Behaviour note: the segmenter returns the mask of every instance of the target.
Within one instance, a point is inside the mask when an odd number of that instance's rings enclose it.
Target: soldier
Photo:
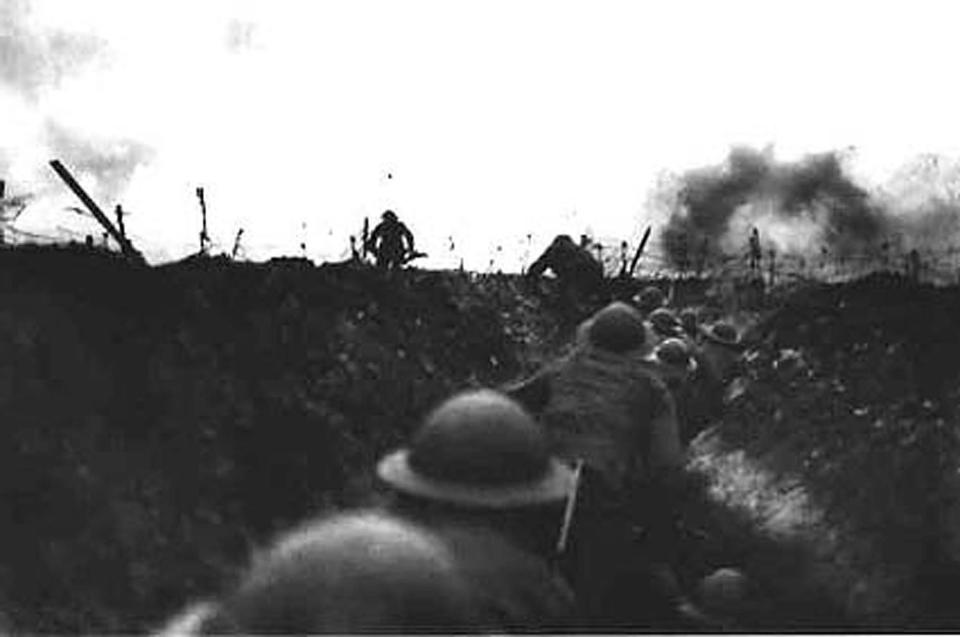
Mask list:
[[[382,214],[381,221],[373,230],[368,240],[367,249],[374,253],[379,267],[387,269],[398,269],[402,267],[410,256],[414,254],[414,239],[413,235],[404,223],[400,221],[394,211],[388,210]]]
[[[664,295],[659,289],[653,286],[647,286],[633,298],[633,303],[645,319],[651,312],[664,305]]]
[[[552,270],[556,276],[560,285],[561,297],[568,301],[574,301],[603,292],[605,283],[603,267],[587,250],[577,245],[569,235],[558,235],[547,249],[527,270],[527,278],[539,277],[548,269]]]
[[[160,634],[250,634],[283,633],[290,634],[380,632],[457,632],[495,629],[479,614],[469,582],[460,574],[452,550],[437,536],[401,520],[375,513],[350,513],[308,523],[284,535],[255,559],[236,585],[218,600],[194,605]]]
[[[683,330],[679,320],[672,311],[664,307],[659,307],[651,312],[648,317],[647,323],[652,337],[652,341],[651,345],[654,347],[665,340],[671,338],[680,338],[683,334]]]
[[[672,390],[688,379],[698,369],[698,364],[686,342],[676,337],[670,337],[658,344],[646,359],[652,364],[658,376],[663,379],[666,385]]]
[[[701,424],[698,418],[702,409],[699,394],[701,369],[693,348],[685,341],[680,338],[673,337],[662,341],[646,358],[651,367],[651,371],[661,379],[671,392],[676,405],[679,437],[682,444],[686,445],[699,429]]]
[[[907,277],[915,283],[919,281],[922,268],[922,262],[920,254],[918,250],[915,248],[908,253],[907,262]]]
[[[688,343],[694,344],[699,334],[699,319],[697,311],[692,308],[687,308],[682,310],[679,316],[679,320],[683,331]]]
[[[684,486],[683,461],[674,403],[665,385],[651,373],[650,364],[644,360],[646,330],[638,312],[624,303],[611,303],[580,327],[582,343],[570,355],[545,368],[531,378],[507,388],[542,418],[555,453],[568,460],[583,462],[583,475],[567,571],[590,625],[604,627],[644,626],[657,628],[700,627],[703,619],[681,592],[671,568],[662,562],[656,552],[670,539],[672,521],[671,498]]]
[[[730,380],[739,362],[743,347],[739,334],[731,324],[723,322],[719,322],[704,328],[701,333],[703,337],[701,345],[704,356],[713,377],[720,383],[724,385]]]
[[[752,230],[749,240],[749,267],[752,274],[759,275],[761,266],[762,252],[758,230],[755,226]]]
[[[638,462],[648,468],[678,467],[683,464],[682,449],[675,442],[674,407],[665,387],[654,379],[642,357],[649,351],[648,333],[638,312],[624,303],[616,302],[608,305],[582,324],[579,330],[581,345],[568,356],[546,367],[530,378],[507,388],[507,392],[536,413],[542,412],[549,435],[558,454],[569,461],[585,459],[587,466],[601,474],[612,488],[618,488],[627,478],[628,468],[638,464],[634,451],[645,457]],[[634,424],[637,415],[650,432],[644,432]],[[576,426],[580,420],[587,420],[585,427]]]
[[[377,466],[377,477],[394,492],[390,510],[427,526],[449,540],[468,579],[487,594],[485,605],[489,612],[502,617],[505,630],[561,630],[572,626],[576,614],[572,596],[566,584],[551,573],[545,561],[554,557],[563,519],[563,506],[575,486],[575,473],[557,458],[550,455],[543,430],[519,404],[494,390],[477,390],[457,394],[432,411],[407,446],[385,456]],[[507,540],[515,549],[490,552],[477,548],[477,537],[490,536],[479,544]]]
[[[638,350],[643,354],[647,354],[649,338],[647,329],[639,313],[632,307],[620,301],[610,304],[579,325],[576,335],[576,344],[580,347],[595,347],[616,352]]]

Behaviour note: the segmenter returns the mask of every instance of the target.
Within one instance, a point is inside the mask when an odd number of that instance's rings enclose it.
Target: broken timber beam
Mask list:
[[[628,276],[633,277],[636,267],[648,241],[653,227],[648,225],[646,229],[636,252],[631,262]]]
[[[120,245],[122,253],[128,258],[139,263],[146,263],[143,255],[133,247],[132,243],[118,231],[99,207],[74,178],[64,165],[58,159],[50,160],[51,167],[83,203],[114,240]]]

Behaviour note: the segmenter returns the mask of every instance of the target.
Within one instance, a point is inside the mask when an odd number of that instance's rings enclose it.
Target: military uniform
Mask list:
[[[402,267],[408,255],[414,252],[414,239],[412,233],[404,223],[400,221],[392,211],[386,211],[382,216],[382,220],[373,230],[368,240],[368,249],[372,251],[376,257],[378,266],[383,268],[394,269]]]
[[[408,445],[385,456],[377,466],[377,475],[394,493],[391,510],[439,533],[449,541],[462,571],[482,597],[485,614],[500,617],[499,630],[544,630],[552,632],[575,628],[580,614],[568,585],[551,572],[547,562],[553,555],[563,518],[562,507],[574,489],[575,477],[570,468],[549,453],[543,430],[519,404],[496,391],[466,391],[447,400],[431,413]]]
[[[605,283],[603,267],[587,250],[579,246],[567,235],[559,235],[547,249],[527,270],[527,277],[539,277],[548,269],[553,271],[559,282],[562,296],[569,301],[585,297],[602,292]]]
[[[548,433],[554,453],[571,461],[582,461],[584,466],[570,548],[563,565],[591,626],[604,628],[683,628],[687,618],[682,609],[687,603],[660,551],[672,542],[672,502],[674,482],[682,472],[684,457],[678,434],[674,402],[665,386],[652,372],[650,363],[643,358],[646,331],[637,310],[613,303],[580,327],[579,346],[569,355],[530,378],[507,389],[539,415]]]

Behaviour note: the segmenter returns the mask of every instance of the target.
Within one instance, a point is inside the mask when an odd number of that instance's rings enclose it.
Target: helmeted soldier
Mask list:
[[[648,314],[647,321],[651,335],[651,345],[654,347],[665,340],[671,338],[678,338],[683,336],[683,330],[680,321],[672,311],[664,307],[658,307]]]
[[[670,337],[658,344],[647,358],[653,365],[656,370],[657,375],[663,378],[668,387],[672,389],[690,377],[697,370],[698,364],[686,342],[676,337]]]
[[[664,303],[664,296],[660,289],[654,286],[647,286],[633,297],[633,303],[643,316],[646,317],[652,312],[658,308],[662,307]]]
[[[697,364],[697,368],[677,392],[677,397],[681,437],[685,444],[722,414],[724,393],[742,353],[742,346],[736,328],[726,323],[721,322],[700,328],[701,337],[689,352]]]
[[[381,221],[373,230],[368,239],[367,249],[371,251],[376,256],[378,266],[387,269],[396,269],[401,268],[409,257],[414,254],[414,238],[412,233],[393,211],[387,210],[381,215]]]
[[[650,338],[641,316],[635,309],[623,302],[615,301],[580,324],[576,333],[576,344],[581,347],[598,347],[609,351],[620,352],[639,350],[646,351]]]
[[[683,465],[682,449],[675,442],[674,406],[666,388],[653,377],[642,357],[648,351],[647,330],[637,311],[620,301],[608,305],[582,324],[579,330],[581,345],[567,356],[547,366],[530,378],[510,386],[507,390],[535,412],[541,414],[556,453],[570,461],[585,460],[587,467],[598,472],[611,487],[619,489],[628,478],[626,474],[633,468],[648,471]]]
[[[638,311],[623,303],[609,304],[581,326],[578,346],[568,355],[529,378],[505,389],[540,415],[556,453],[569,460],[583,462],[583,479],[580,491],[581,508],[574,525],[568,573],[591,624],[602,627],[640,626],[665,628],[691,627],[691,606],[681,592],[669,566],[659,561],[656,548],[672,530],[670,497],[681,481],[684,458],[679,438],[674,401],[664,383],[653,374],[645,357],[647,331]]]
[[[751,232],[749,239],[749,268],[751,272],[759,275],[761,267],[762,251],[758,229],[754,227]]]
[[[603,267],[586,249],[576,244],[569,235],[558,235],[547,249],[527,270],[527,277],[532,278],[541,276],[548,269],[554,273],[558,280],[562,297],[568,301],[586,297],[603,292],[605,282]]]
[[[671,392],[676,405],[678,428],[681,443],[685,445],[692,437],[696,426],[694,422],[699,413],[700,399],[698,393],[701,388],[697,381],[702,371],[694,349],[682,338],[672,337],[661,341],[645,359],[650,365],[651,372],[661,379]]]
[[[692,308],[685,308],[680,312],[679,319],[681,326],[686,337],[690,343],[695,342],[699,334],[699,319],[698,312]]]
[[[161,635],[178,629],[189,634],[250,634],[283,633],[288,634],[382,632],[478,632],[498,627],[483,618],[468,580],[460,571],[452,550],[438,535],[399,519],[376,512],[339,514],[325,520],[313,521],[282,535],[270,548],[255,557],[238,584],[215,602],[193,608],[192,614],[170,625]]]
[[[723,322],[719,322],[702,329],[702,348],[705,356],[709,363],[712,372],[720,382],[724,384],[730,380],[742,353],[743,347],[739,333],[733,325]]]
[[[456,550],[469,580],[488,592],[487,609],[502,616],[505,630],[559,630],[571,627],[576,615],[573,598],[565,582],[550,572],[546,561],[554,556],[563,518],[563,506],[574,490],[576,476],[570,467],[550,454],[542,427],[519,404],[500,393],[487,389],[463,392],[448,399],[429,414],[408,445],[383,457],[377,468],[378,477],[395,493],[390,510],[427,526],[448,539]],[[512,557],[504,551],[489,555],[473,541],[463,541],[464,536],[489,534],[511,543],[517,553]]]

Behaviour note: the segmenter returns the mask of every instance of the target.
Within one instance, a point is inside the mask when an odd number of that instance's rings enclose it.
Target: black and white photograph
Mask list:
[[[0,635],[418,634],[597,634],[960,633],[960,4],[939,0],[0,0]]]

